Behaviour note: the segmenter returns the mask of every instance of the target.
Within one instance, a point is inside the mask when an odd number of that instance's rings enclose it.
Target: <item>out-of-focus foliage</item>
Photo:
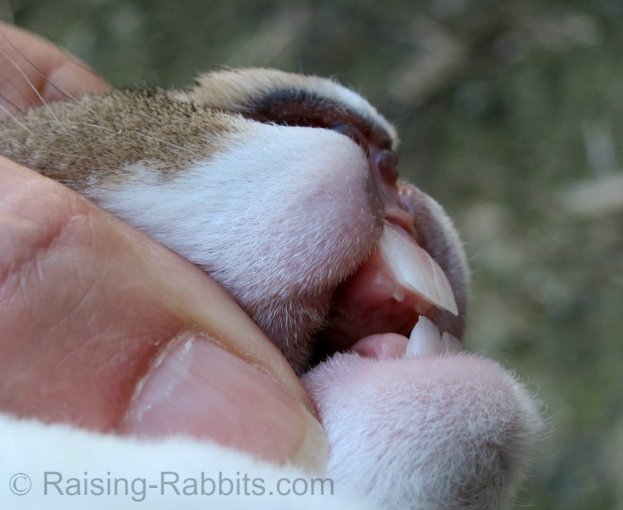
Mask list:
[[[398,126],[402,136],[400,171],[443,202],[455,218],[465,240],[473,269],[474,288],[467,344],[514,367],[546,403],[551,429],[516,508],[565,509],[623,509],[623,184],[623,36],[623,3],[616,0],[563,1],[499,0],[354,1],[180,0],[13,0],[16,23],[44,35],[83,58],[118,86],[142,83],[183,86],[199,71],[221,66],[259,65],[333,76],[361,91]]]

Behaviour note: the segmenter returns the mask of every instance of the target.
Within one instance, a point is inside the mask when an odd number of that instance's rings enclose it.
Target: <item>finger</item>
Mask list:
[[[44,104],[44,102],[62,99],[70,100],[88,93],[104,92],[110,89],[110,85],[78,59],[69,55],[47,41],[20,29],[0,22],[0,120],[12,112],[21,111],[30,106]]]
[[[325,437],[311,413],[311,403],[283,356],[221,288],[202,271],[63,186],[0,157],[0,408],[17,414],[52,421],[65,421],[96,430],[154,435],[183,434],[211,438],[271,460],[317,467],[326,461]]]

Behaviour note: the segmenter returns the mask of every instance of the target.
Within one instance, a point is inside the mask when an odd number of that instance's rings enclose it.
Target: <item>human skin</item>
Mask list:
[[[22,416],[35,416],[46,421],[67,421],[92,429],[151,437],[177,433],[210,438],[268,459],[321,467],[326,457],[322,433],[305,408],[308,400],[282,357],[253,324],[205,274],[179,260],[177,256],[62,187],[5,163],[5,185],[0,178],[0,202],[7,212],[0,263],[0,338],[12,338],[0,347],[0,407]],[[440,508],[498,508],[511,497],[539,435],[541,424],[537,403],[516,378],[498,363],[461,352],[459,341],[442,340],[452,324],[434,324],[420,315],[410,338],[392,333],[364,337],[371,329],[356,307],[342,326],[354,343],[340,346],[353,352],[339,353],[316,366],[302,378],[331,443],[331,457],[326,474],[342,490],[374,501],[384,508],[429,507],[432,501]],[[435,279],[442,276],[429,259],[434,253],[457,288],[444,296],[465,297],[467,269],[458,237],[442,208],[410,183],[396,183],[392,165],[382,165],[375,150],[386,145],[377,138],[363,141],[355,126],[352,141],[326,129],[308,129],[306,137],[334,138],[304,158],[291,148],[300,140],[301,128],[259,124],[250,133],[252,151],[242,153],[241,165],[226,166],[225,175],[248,181],[251,174],[246,164],[277,142],[285,148],[256,168],[258,176],[248,194],[236,195],[236,180],[227,181],[206,199],[216,179],[209,173],[208,186],[198,188],[192,178],[180,194],[160,193],[168,188],[157,184],[156,210],[143,206],[140,182],[130,181],[126,195],[116,186],[108,196],[131,209],[116,208],[100,194],[89,195],[156,236],[160,234],[135,218],[161,218],[158,209],[188,203],[189,193],[200,190],[198,211],[207,202],[217,216],[241,220],[241,207],[251,211],[229,240],[232,250],[212,264],[202,265],[220,273],[232,260],[240,271],[238,283],[246,288],[248,274],[259,274],[255,291],[260,302],[275,294],[264,272],[249,273],[265,240],[272,244],[264,252],[280,254],[283,247],[305,245],[301,229],[281,230],[281,223],[299,224],[287,207],[285,216],[266,214],[266,206],[280,202],[255,200],[265,190],[266,170],[284,168],[275,183],[311,183],[304,177],[325,174],[321,193],[313,194],[306,185],[296,205],[299,213],[322,212],[313,224],[321,238],[345,217],[348,235],[339,234],[323,244],[336,248],[335,255],[360,268],[341,287],[354,286],[342,295],[333,294],[333,303],[355,304],[378,276],[382,283],[406,262]],[[32,160],[13,151],[55,151],[69,162],[80,156],[81,165],[56,163],[53,158],[31,163],[52,176],[57,168],[91,174],[87,161],[112,162],[128,133],[116,125],[105,131],[118,135],[117,144],[100,138],[37,142],[50,124],[67,139],[72,135],[62,110],[77,107],[76,126],[101,126],[95,99],[88,103],[39,110],[3,126],[4,154],[13,154],[23,162]],[[270,271],[291,276],[295,290],[306,274],[317,273],[320,284],[327,284],[325,270],[335,273],[334,256],[316,258],[314,270],[300,271],[296,264],[263,264]],[[29,85],[29,62],[9,55],[8,61],[18,72],[14,78],[28,85],[36,104],[43,93],[65,94],[40,78],[41,93]],[[207,246],[213,251],[224,231],[220,222],[217,236],[186,245],[162,240],[199,264],[204,264],[194,253]],[[165,223],[185,241],[210,231],[205,226],[185,228],[186,210]],[[403,288],[387,285],[387,312],[401,319],[413,304],[394,305]],[[311,173],[295,172],[276,155],[289,153]],[[284,306],[285,334],[270,334],[277,341],[290,338],[292,308]],[[317,162],[319,153],[334,158],[340,146],[348,149],[335,165]],[[352,214],[328,216],[320,205],[350,207]],[[231,82],[218,81],[207,97],[235,89]],[[110,149],[104,156],[85,158],[89,144]],[[5,110],[17,109],[25,93],[6,97]],[[250,312],[259,324],[274,324],[276,316]],[[253,83],[248,70],[235,73],[234,83]],[[372,173],[375,185],[355,187],[350,177],[369,181]],[[403,227],[414,234],[392,239],[392,232]],[[357,258],[352,249],[357,238],[366,240]],[[232,202],[229,208],[214,207],[224,196]],[[110,168],[113,174],[129,160],[124,157]],[[377,269],[374,255],[389,256]],[[258,217],[267,218],[264,230],[256,227]],[[395,204],[408,218],[390,212]],[[263,70],[262,75],[282,76],[278,71]],[[285,120],[294,118],[285,102]],[[8,81],[7,93],[20,88]],[[345,105],[354,98],[343,90]],[[85,122],[85,109],[96,118]],[[303,107],[302,120],[313,119]],[[349,191],[341,201],[338,187]],[[308,196],[323,198],[307,205]],[[466,308],[456,305],[462,319]],[[276,118],[283,112],[277,101]],[[363,142],[363,152],[352,142]],[[13,434],[21,435],[21,422]],[[270,131],[264,138],[258,128]]]
[[[65,422],[95,430],[151,437],[178,434],[212,439],[276,462],[289,461],[307,468],[320,468],[326,461],[326,440],[305,392],[283,356],[225,292],[208,275],[153,240],[68,189],[4,158],[0,158],[0,410],[24,417]],[[84,94],[105,92],[110,86],[85,66],[47,42],[21,30],[2,24],[0,28],[0,119],[27,107],[58,99],[71,100]]]

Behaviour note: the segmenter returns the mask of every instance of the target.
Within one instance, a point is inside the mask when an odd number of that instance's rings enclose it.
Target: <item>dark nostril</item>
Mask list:
[[[365,137],[361,131],[352,125],[340,122],[332,125],[330,129],[350,138],[356,143],[360,146],[367,156],[369,155],[369,146],[367,141]]]
[[[381,176],[388,184],[395,184],[398,178],[397,168],[398,158],[395,152],[386,148],[377,154],[375,164],[377,170]]]

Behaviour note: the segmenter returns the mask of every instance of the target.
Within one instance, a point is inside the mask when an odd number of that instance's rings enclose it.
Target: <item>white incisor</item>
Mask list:
[[[510,500],[541,428],[537,403],[511,373],[495,362],[461,352],[461,343],[448,332],[462,336],[467,301],[468,269],[458,235],[441,206],[414,186],[396,179],[369,155],[392,154],[398,143],[394,128],[362,97],[330,80],[263,69],[217,71],[201,77],[193,90],[170,92],[117,91],[76,102],[55,102],[0,124],[0,154],[67,184],[205,270],[227,290],[301,372],[313,357],[314,334],[330,320],[335,291],[372,258],[376,247],[395,278],[402,305],[414,305],[419,318],[415,324],[402,359],[373,359],[339,352],[307,373],[302,380],[316,407],[332,448],[327,475],[338,495],[322,496],[308,488],[304,495],[279,495],[277,481],[301,479],[304,475],[290,466],[274,466],[223,446],[176,437],[161,441],[145,441],[90,432],[65,425],[21,421],[0,413],[0,498],[0,509],[137,508],[137,501],[128,496],[106,497],[61,496],[53,487],[44,493],[44,472],[61,472],[65,478],[117,477],[157,484],[162,471],[178,472],[181,477],[259,480],[267,492],[259,495],[236,484],[236,495],[192,496],[150,488],[142,508],[290,509],[494,510]],[[390,207],[399,208],[413,224],[391,223]],[[14,495],[25,488],[25,474],[33,481],[31,494]],[[344,124],[360,136],[350,137],[333,127]],[[148,134],[128,131],[126,125],[142,125]],[[401,318],[402,309],[390,309],[389,318]],[[159,150],[173,146],[184,151],[162,154]],[[366,316],[347,316],[348,326]],[[154,116],[154,100],[165,113]],[[364,331],[359,340],[378,331]]]
[[[420,356],[432,355],[451,354],[457,353],[463,350],[461,342],[449,333],[445,332],[441,334],[437,326],[431,321],[422,315],[412,330],[405,354],[405,358],[412,358]]]

